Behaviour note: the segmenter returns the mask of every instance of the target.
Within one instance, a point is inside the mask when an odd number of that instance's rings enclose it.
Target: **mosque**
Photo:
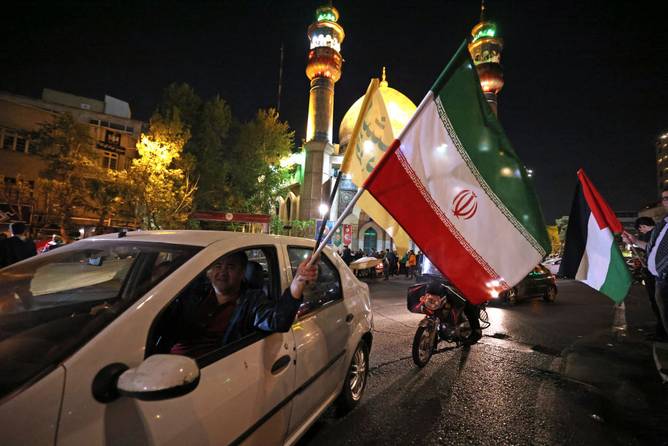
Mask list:
[[[310,42],[306,70],[310,85],[307,130],[302,158],[298,160],[300,171],[285,197],[279,197],[276,207],[277,214],[286,225],[295,220],[319,220],[326,214],[331,192],[356,121],[362,107],[363,97],[359,98],[346,112],[339,126],[338,144],[334,144],[333,133],[334,86],[342,74],[342,63],[341,46],[345,36],[343,27],[338,23],[340,13],[332,5],[317,7],[314,22],[308,27],[307,34]],[[472,29],[469,50],[477,70],[484,95],[493,111],[497,113],[497,97],[504,83],[500,61],[503,42],[496,34],[496,24],[485,19],[485,10],[483,1],[480,20]],[[392,238],[362,210],[356,207],[332,239],[336,248],[348,244],[352,250],[362,249],[368,252],[394,248]],[[383,98],[390,118],[393,134],[397,136],[410,119],[417,108],[414,102],[397,90],[390,87],[383,67],[379,91]],[[356,187],[344,173],[328,219],[334,221],[356,193]]]

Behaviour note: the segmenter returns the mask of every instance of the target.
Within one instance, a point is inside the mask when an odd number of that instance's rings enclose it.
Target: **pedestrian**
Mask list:
[[[341,256],[343,261],[348,265],[353,261],[353,256],[351,251],[348,245],[344,245],[342,256]]]
[[[644,249],[647,253],[647,267],[649,271],[656,279],[655,296],[655,300],[663,327],[668,327],[668,237],[665,235],[668,230],[668,216],[662,219],[655,227],[648,242],[643,241],[625,231],[622,233],[623,240],[627,243],[632,243]],[[668,188],[664,188],[661,195],[661,200],[664,210],[668,211]]]
[[[390,257],[389,250],[385,250],[385,252],[383,256],[383,268],[384,280],[388,280],[389,279],[390,271]]]
[[[408,259],[408,251],[406,251],[403,255],[399,261],[400,268],[399,269],[399,274],[403,274],[402,273],[406,275],[406,277],[408,276],[408,272],[406,268],[406,263]]]
[[[415,275],[415,271],[417,263],[417,258],[413,251],[409,249],[408,254],[409,252],[408,258],[406,263],[407,271],[407,277],[410,279],[415,279],[416,277]]]
[[[656,289],[655,278],[647,267],[647,253],[644,249],[640,252],[644,255],[644,261],[642,261],[642,275],[652,310],[657,320],[656,331],[651,335],[657,340],[664,340],[668,339],[667,335],[656,301]],[[655,223],[653,219],[649,217],[640,217],[636,220],[634,225],[639,234],[637,238],[638,240],[646,243],[650,241],[653,231],[655,227]]]
[[[396,274],[397,264],[397,259],[396,252],[392,250],[388,250],[387,252],[387,256],[389,268],[388,274],[391,276]]]
[[[0,267],[5,267],[35,255],[37,255],[35,243],[28,236],[28,228],[26,224],[22,222],[15,222],[9,225],[12,236],[4,240],[0,241]]]

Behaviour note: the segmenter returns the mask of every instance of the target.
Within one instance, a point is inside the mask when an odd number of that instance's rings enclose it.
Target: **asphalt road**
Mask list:
[[[370,283],[374,314],[374,336],[368,385],[362,402],[354,411],[340,419],[331,411],[325,414],[300,441],[300,445],[410,445],[463,444],[498,445],[549,445],[668,444],[668,385],[662,385],[652,359],[652,344],[646,338],[653,325],[653,317],[643,288],[636,285],[620,310],[608,298],[575,281],[560,281],[556,303],[547,303],[539,299],[524,301],[515,306],[500,305],[488,308],[491,324],[480,343],[468,349],[439,344],[439,351],[424,369],[415,368],[411,358],[412,339],[420,316],[406,311],[405,292],[409,282],[402,278],[387,281],[377,280]]]

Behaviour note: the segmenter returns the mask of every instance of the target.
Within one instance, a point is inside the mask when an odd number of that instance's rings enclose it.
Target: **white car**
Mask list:
[[[250,259],[246,273],[249,286],[264,290],[274,299],[290,284],[297,265],[312,252],[314,241],[299,238],[211,231],[128,232],[125,237],[114,234],[86,239],[0,270],[0,436],[2,445],[201,444],[293,444],[332,402],[349,411],[361,398],[366,385],[372,336],[372,320],[368,286],[357,280],[341,259],[327,248],[320,259],[318,279],[304,292],[304,301],[289,332],[281,333],[256,332],[195,359],[170,353],[170,345],[166,341],[176,303],[204,291],[206,270],[225,254],[243,250]]]

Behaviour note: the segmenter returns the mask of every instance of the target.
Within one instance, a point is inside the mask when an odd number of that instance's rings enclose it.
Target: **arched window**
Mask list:
[[[377,243],[377,231],[372,228],[368,228],[364,234],[364,249],[365,253],[369,253],[369,252],[373,253],[376,251]]]
[[[290,221],[291,219],[292,198],[293,197],[288,197],[286,201],[286,210],[287,220]]]

